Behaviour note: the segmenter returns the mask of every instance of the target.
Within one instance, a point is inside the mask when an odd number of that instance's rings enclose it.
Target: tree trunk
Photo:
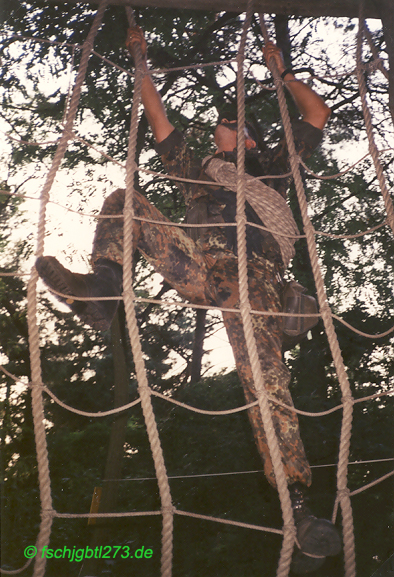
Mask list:
[[[122,467],[122,461],[128,416],[126,411],[116,416],[111,428],[110,438],[99,509],[100,513],[112,512],[116,505],[119,483]],[[129,377],[122,340],[118,313],[115,317],[111,329],[114,369],[114,408],[121,406],[129,402]],[[93,549],[100,545],[108,545],[108,525],[114,522],[111,518],[106,519],[96,519],[89,547]],[[93,558],[85,560],[79,576],[98,575],[102,560]]]
[[[276,15],[274,19],[275,28],[276,42],[277,46],[281,49],[283,54],[286,67],[291,67],[292,63],[291,54],[291,47],[289,31],[288,22],[288,17],[284,16]]]
[[[190,370],[191,383],[197,383],[201,378],[202,357],[204,353],[203,346],[205,336],[206,328],[206,317],[207,311],[203,309],[197,309],[196,314],[196,325],[195,332],[193,349],[192,354],[192,360]]]

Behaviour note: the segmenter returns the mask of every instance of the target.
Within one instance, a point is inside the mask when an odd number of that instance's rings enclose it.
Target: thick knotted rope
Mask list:
[[[37,457],[41,507],[41,520],[40,529],[36,544],[39,553],[35,558],[34,577],[41,577],[45,574],[46,560],[45,556],[40,554],[43,547],[49,544],[51,530],[54,513],[52,505],[51,488],[43,403],[41,366],[37,317],[37,307],[36,288],[38,276],[37,271],[33,268],[28,287],[28,321],[32,392],[32,408]],[[101,0],[99,7],[86,40],[83,47],[81,60],[68,111],[62,136],[60,140],[50,169],[41,193],[40,207],[38,223],[37,248],[36,255],[40,256],[43,252],[45,233],[46,209],[51,188],[58,170],[64,157],[71,134],[80,98],[82,86],[86,75],[89,59],[93,49],[93,41],[100,27],[107,4],[107,0]]]
[[[371,113],[367,103],[367,90],[366,83],[362,66],[362,56],[363,38],[366,33],[366,27],[363,15],[363,3],[361,2],[360,7],[359,28],[357,38],[356,58],[357,64],[356,68],[364,119],[369,146],[369,151],[373,160],[378,181],[381,191],[387,214],[387,221],[394,235],[394,208],[392,199],[389,191],[387,185],[382,165],[379,158],[379,152],[375,140]]]
[[[291,210],[286,201],[277,191],[259,180],[245,173],[245,193],[246,199],[264,224],[270,231],[279,245],[281,252],[283,262],[286,269],[295,253],[294,244],[299,232]],[[235,192],[237,191],[237,170],[234,164],[212,156],[204,159],[204,167],[205,173],[219,184]]]
[[[150,396],[151,392],[148,382],[141,343],[135,311],[132,268],[133,256],[133,226],[134,210],[133,206],[134,180],[136,168],[135,160],[137,143],[138,121],[139,106],[142,98],[142,83],[144,74],[141,51],[137,44],[135,58],[136,70],[129,139],[128,154],[126,164],[126,191],[124,211],[123,281],[124,289],[124,302],[127,324],[134,361],[141,403],[156,472],[161,501],[163,518],[161,572],[161,577],[172,577],[173,524],[174,508],[173,508],[169,483],[157,425]],[[126,12],[130,27],[135,25],[133,12],[131,6],[126,6]]]
[[[287,107],[283,84],[275,62],[273,62],[272,69],[289,153],[289,157],[302,218],[308,247],[320,310],[342,393],[343,401],[343,417],[338,462],[337,483],[342,511],[345,568],[345,577],[356,577],[353,519],[351,503],[347,491],[347,470],[350,447],[353,407],[353,402],[351,398],[351,391],[341,351],[333,322],[331,309],[330,309],[319,262],[314,229],[308,213],[306,196],[299,167],[299,158],[296,151],[289,114]],[[265,42],[270,41],[265,24],[264,15],[260,13],[260,25]]]
[[[246,241],[246,231],[245,196],[246,183],[244,169],[245,154],[244,137],[245,111],[245,92],[243,66],[247,31],[251,22],[253,0],[248,0],[247,11],[237,58],[237,106],[238,128],[238,143],[244,143],[238,146],[237,153],[237,233],[240,309],[244,330],[246,345],[265,433],[274,471],[282,512],[284,537],[277,572],[277,577],[288,577],[296,533],[286,475],[272,417],[268,396],[262,373],[253,326],[249,296],[248,283]]]

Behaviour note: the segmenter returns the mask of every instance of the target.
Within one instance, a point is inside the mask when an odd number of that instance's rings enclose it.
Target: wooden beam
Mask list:
[[[325,16],[334,17],[358,18],[360,0],[254,0],[254,11],[258,13],[277,14],[281,15],[315,17]],[[186,9],[203,10],[219,12],[223,11],[240,13],[246,11],[247,0],[132,0],[109,0],[112,5],[130,5],[134,7],[153,7],[173,9]],[[366,18],[379,18],[379,12],[373,0],[366,0],[364,12]],[[47,0],[44,3],[64,4],[68,3],[81,3],[81,0]],[[82,0],[91,4],[97,4],[99,0]],[[44,4],[39,1],[35,4]]]

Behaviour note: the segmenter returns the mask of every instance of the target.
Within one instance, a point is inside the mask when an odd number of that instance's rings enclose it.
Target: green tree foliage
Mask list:
[[[12,2],[3,26],[0,123],[9,138],[1,160],[4,171],[2,190],[29,196],[37,192],[54,153],[80,56],[95,10],[86,5]],[[355,328],[370,334],[385,332],[393,322],[393,241],[387,225],[365,236],[343,239],[326,235],[353,235],[384,223],[384,208],[370,158],[366,158],[349,172],[329,180],[317,180],[308,172],[304,174],[313,226],[323,234],[316,237],[329,300],[334,312]],[[281,516],[276,493],[264,480],[246,414],[212,418],[187,412],[154,399],[169,476],[208,475],[170,480],[173,499],[179,509],[280,528]],[[212,150],[211,130],[220,109],[236,104],[235,59],[243,17],[238,14],[144,8],[136,11],[137,21],[146,32],[152,69],[178,69],[155,75],[172,123],[183,131],[198,154],[204,156]],[[128,23],[122,6],[109,6],[97,37],[77,115],[76,132],[97,151],[76,139],[70,144],[51,198],[77,211],[97,212],[112,187],[123,185],[124,175],[96,150],[121,163],[125,162],[133,92],[133,63],[124,46]],[[23,276],[0,276],[0,314],[1,364],[24,385],[2,373],[4,562],[8,569],[23,565],[23,548],[35,541],[39,523],[39,500],[31,405],[27,382],[30,377],[26,315],[26,288]],[[336,175],[366,152],[364,124],[354,69],[356,23],[346,19],[277,18],[268,28],[283,48],[287,64],[295,69],[307,67],[319,79],[310,81],[333,110],[323,145],[307,163],[313,173]],[[115,396],[113,351],[110,333],[100,334],[80,325],[41,294],[40,311],[43,381],[65,404],[90,412],[104,411],[113,405]],[[244,404],[235,372],[190,383],[195,319],[191,310],[140,303],[137,312],[149,380],[155,388],[184,402],[206,409],[224,409]],[[53,498],[57,511],[87,512],[94,487],[103,485],[112,420],[87,418],[64,410],[46,396],[45,407]],[[274,575],[280,547],[279,536],[176,516],[174,575]],[[297,408],[320,412],[342,402],[326,336],[320,323],[306,340],[285,356],[293,377],[292,392]],[[128,413],[122,467],[123,482],[119,483],[116,510],[156,510],[160,504],[150,449],[139,405]],[[391,335],[377,339],[364,338],[336,321],[338,336],[355,399],[393,388],[393,343]],[[392,553],[392,505],[387,498],[390,480],[353,498],[359,575],[367,577]],[[247,116],[258,132],[261,146],[281,139],[278,105],[267,70],[263,67],[258,19],[254,18],[247,42],[246,59]],[[388,396],[355,405],[351,461],[391,457],[393,408]],[[5,194],[0,197],[0,247],[2,272],[26,272],[31,264],[35,230],[19,198]],[[136,565],[120,560],[100,566],[103,575],[123,575],[132,571],[141,576],[159,574],[160,517],[105,522],[109,544],[152,547],[155,556]],[[387,81],[379,72],[366,76],[375,131],[389,187],[393,186],[393,129],[389,112]],[[299,418],[303,439],[312,465],[329,465],[337,462],[341,411],[322,418]],[[185,206],[177,188],[158,176],[139,172],[137,184],[148,198],[172,220],[182,221]],[[331,516],[335,486],[335,467],[314,469],[312,505],[318,515]],[[51,544],[83,547],[90,543],[95,528],[79,520],[55,520]],[[135,258],[135,288],[138,297],[178,299],[166,285],[159,284],[145,260]],[[160,160],[151,154],[154,141],[143,114],[138,127],[138,161],[143,168],[161,172]],[[314,287],[306,243],[300,239],[290,273],[314,294]],[[350,466],[350,489],[354,489],[389,471],[390,463]],[[121,341],[130,378],[127,383],[131,400],[137,397],[134,368],[123,320]],[[79,252],[86,263],[91,249],[66,238],[62,256],[71,263]],[[47,575],[78,575],[80,565],[49,562]],[[318,574],[323,577],[342,574],[342,558],[329,560]],[[373,41],[387,64],[386,44],[381,29],[373,22]],[[206,337],[218,330],[218,317],[207,315]],[[302,231],[295,192],[292,188],[288,197]],[[250,475],[209,476],[236,471],[261,471]],[[52,238],[67,233],[56,225]],[[365,61],[370,62],[373,55],[365,48]],[[200,62],[221,65],[192,67]]]

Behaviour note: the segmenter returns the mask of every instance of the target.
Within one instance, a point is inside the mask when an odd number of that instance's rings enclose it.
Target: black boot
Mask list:
[[[118,306],[118,300],[77,301],[71,297],[103,297],[120,296],[122,291],[122,266],[112,261],[103,259],[96,262],[93,274],[85,274],[73,273],[61,265],[54,256],[46,256],[37,258],[36,267],[38,273],[47,286],[51,289],[69,296],[71,298],[66,298],[55,295],[60,301],[66,303],[74,314],[78,315],[82,321],[97,330],[106,330],[110,327]]]
[[[323,565],[326,556],[334,556],[340,553],[341,547],[341,542],[340,537],[334,525],[329,520],[316,518],[308,507],[306,494],[307,488],[301,483],[293,483],[289,488],[297,534],[298,543],[300,550],[296,552],[293,558],[291,568],[294,573],[305,574],[316,570]]]

